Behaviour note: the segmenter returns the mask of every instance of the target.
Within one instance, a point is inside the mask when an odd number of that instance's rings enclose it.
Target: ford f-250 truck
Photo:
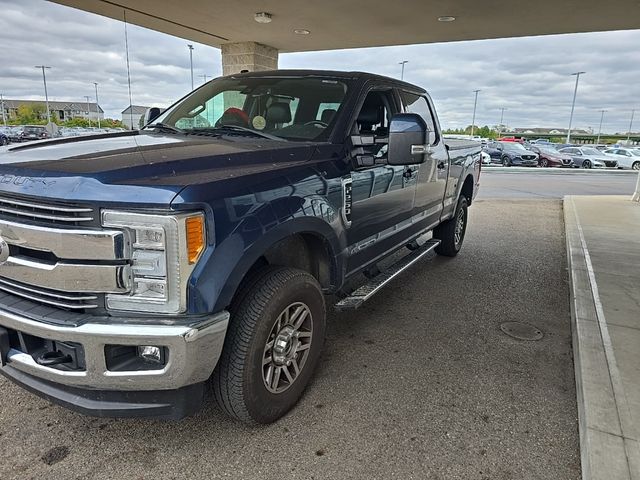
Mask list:
[[[357,308],[401,271],[432,252],[455,257],[463,242],[469,206],[477,193],[481,163],[479,142],[444,141],[432,101],[422,88],[400,81],[365,73],[318,71],[273,71],[221,77],[201,86],[162,113],[150,109],[147,125],[139,131],[49,140],[2,148],[0,155],[0,372],[29,391],[80,412],[102,416],[152,416],[177,419],[197,411],[210,387],[221,410],[248,423],[274,422],[296,404],[318,363],[325,334],[327,298],[336,298],[338,309]],[[382,272],[378,262],[405,248],[406,255]],[[366,283],[347,288],[356,278],[365,278]]]

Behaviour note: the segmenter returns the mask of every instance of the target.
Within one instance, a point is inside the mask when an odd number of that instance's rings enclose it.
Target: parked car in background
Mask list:
[[[5,129],[1,130],[0,131],[0,146],[8,145],[10,142],[10,140],[8,134],[8,130],[3,130]]]
[[[530,150],[527,150],[521,143],[510,141],[508,142],[493,142],[486,147],[485,151],[491,156],[493,163],[500,163],[504,166],[523,166],[534,167],[538,166],[538,154]]]
[[[502,138],[498,138],[497,141],[502,142],[512,142],[523,143],[525,142],[524,139],[520,138],[510,137],[500,137]]]
[[[617,167],[617,162],[616,160],[593,147],[566,147],[559,150],[560,153],[571,155],[575,168],[584,168],[588,169],[593,168]]]
[[[538,163],[540,167],[573,167],[573,161],[570,155],[558,152],[551,144],[537,143],[528,148],[539,155]]]
[[[45,126],[35,126],[32,125],[24,127],[20,136],[21,141],[27,141],[47,139],[51,137]]]
[[[481,154],[481,163],[484,164],[492,164],[491,157],[486,151],[482,151]]]
[[[604,151],[604,153],[610,155],[616,159],[618,163],[618,168],[623,169],[627,169],[640,170],[640,150],[635,149],[619,148],[614,149],[609,149]]]
[[[21,136],[23,129],[23,127],[19,126],[17,127],[10,127],[9,129],[9,133],[8,135],[10,142],[20,142],[21,140]]]
[[[528,143],[535,144],[539,144],[537,145],[544,144],[551,144],[550,140],[542,138],[537,139],[533,140],[532,140]]]

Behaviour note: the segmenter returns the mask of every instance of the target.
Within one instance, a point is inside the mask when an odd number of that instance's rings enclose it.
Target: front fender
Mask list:
[[[191,312],[213,312],[226,308],[230,303],[242,281],[251,268],[270,247],[280,241],[295,234],[312,234],[326,242],[331,264],[331,285],[340,285],[344,276],[344,260],[346,253],[346,239],[344,235],[339,235],[340,229],[318,217],[295,217],[278,225],[261,235],[256,239],[244,234],[242,226],[236,229],[203,258],[191,279],[189,305]],[[339,215],[335,215],[335,221],[340,222]]]

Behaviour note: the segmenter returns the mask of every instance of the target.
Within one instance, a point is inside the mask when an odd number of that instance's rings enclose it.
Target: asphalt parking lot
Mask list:
[[[0,377],[0,478],[126,478],[343,479],[348,478],[463,479],[578,479],[580,474],[576,402],[571,347],[569,293],[561,203],[548,182],[544,196],[536,195],[536,173],[521,175],[487,173],[483,177],[483,192],[471,210],[471,221],[462,253],[455,259],[438,258],[420,263],[355,313],[331,313],[324,359],[315,379],[297,408],[273,426],[250,428],[229,420],[211,406],[197,416],[178,423],[138,420],[93,419],[44,402]],[[536,326],[544,335],[540,341],[515,340],[500,331],[501,322],[525,322]],[[605,176],[589,180],[605,191],[610,187]],[[557,191],[567,183],[566,176],[558,176]]]

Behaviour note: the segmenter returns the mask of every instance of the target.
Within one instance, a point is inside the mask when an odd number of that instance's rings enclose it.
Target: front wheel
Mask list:
[[[454,216],[436,227],[433,234],[434,238],[441,240],[441,243],[434,250],[440,255],[452,257],[456,256],[460,250],[465,236],[468,217],[468,203],[466,197],[461,196],[458,201]]]
[[[504,157],[503,156],[502,161],[503,166],[508,167],[512,166],[511,165],[511,162],[509,158],[508,157]]]
[[[324,341],[326,320],[326,307],[321,287],[313,276],[301,270],[285,267],[269,266],[255,274],[241,289],[231,306],[231,319],[221,357],[212,377],[213,390],[216,401],[222,410],[231,416],[248,423],[271,423],[285,414],[297,403],[317,366]]]
[[[591,164],[590,160],[584,160],[582,167],[586,169],[590,169],[592,168],[592,164]]]
[[[548,167],[548,160],[546,159],[541,159],[539,163],[539,166],[544,168]]]
[[[635,170],[640,170],[640,161],[637,161],[632,164],[632,169]]]

